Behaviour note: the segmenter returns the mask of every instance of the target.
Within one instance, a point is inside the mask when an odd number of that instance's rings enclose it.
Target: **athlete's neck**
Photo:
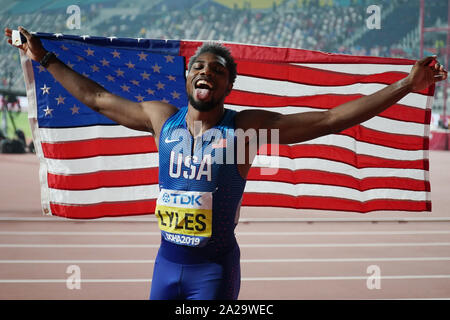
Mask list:
[[[186,119],[187,126],[191,134],[195,137],[201,134],[207,130],[213,127],[221,120],[225,110],[223,106],[218,106],[208,111],[200,111],[189,105],[187,114]]]

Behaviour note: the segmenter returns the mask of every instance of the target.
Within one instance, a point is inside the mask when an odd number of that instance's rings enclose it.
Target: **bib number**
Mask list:
[[[158,220],[159,227],[165,240],[176,244],[199,247],[205,246],[212,234],[212,192],[199,192],[161,189],[157,202],[155,213]]]

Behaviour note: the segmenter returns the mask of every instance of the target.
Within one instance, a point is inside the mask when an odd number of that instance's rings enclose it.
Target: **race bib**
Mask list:
[[[159,227],[165,240],[181,245],[200,247],[205,246],[212,234],[212,192],[206,192],[186,191],[161,189],[157,202],[155,213],[158,220]]]

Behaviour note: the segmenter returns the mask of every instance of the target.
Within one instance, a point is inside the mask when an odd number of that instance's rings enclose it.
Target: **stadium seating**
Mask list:
[[[81,29],[69,30],[66,25],[67,17],[66,8],[74,2],[70,0],[0,0],[0,19],[5,26],[15,27],[22,25],[33,31],[56,32],[81,35],[86,34],[105,36],[138,37],[142,38],[219,40],[268,45],[290,47],[358,55],[369,55],[414,58],[418,58],[418,30],[419,0],[404,0],[378,1],[382,9],[382,28],[378,30],[368,30],[366,24],[368,6],[374,3],[370,0],[171,0],[139,0],[131,2],[127,0],[88,0],[76,1],[81,9]],[[0,88],[11,87],[17,90],[25,90],[19,63],[19,56],[17,50],[11,50],[6,43],[0,43]],[[426,26],[435,26],[446,24],[447,16],[447,1],[427,1]],[[443,44],[440,35],[430,35],[425,46],[432,51]]]

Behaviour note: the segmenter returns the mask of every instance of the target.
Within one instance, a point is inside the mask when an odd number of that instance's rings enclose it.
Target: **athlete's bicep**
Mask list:
[[[97,94],[93,105],[93,109],[119,124],[135,130],[152,131],[150,119],[146,113],[143,104],[132,101],[106,91]]]
[[[102,102],[98,104],[97,111],[119,124],[135,130],[146,131],[154,133],[159,132],[161,119],[164,119],[166,114],[172,112],[177,109],[169,104],[158,101],[152,101],[136,102],[129,100],[108,92],[106,92],[96,98]]]
[[[243,129],[253,128],[257,130],[262,129],[267,129],[269,134],[268,137],[277,136],[279,143],[283,144],[296,143],[309,140],[327,134],[331,132],[331,121],[329,112],[325,111],[298,113],[285,115],[280,113],[264,110],[247,110],[241,112],[236,125]],[[272,130],[276,130],[275,134]]]

